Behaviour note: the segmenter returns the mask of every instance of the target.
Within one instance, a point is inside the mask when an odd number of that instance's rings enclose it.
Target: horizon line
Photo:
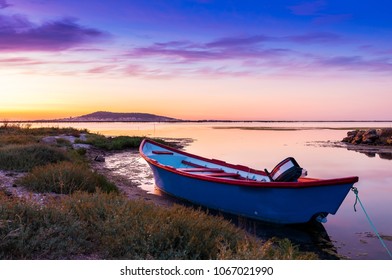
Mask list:
[[[106,122],[139,123],[148,123],[146,122],[155,123],[181,123],[188,122],[192,123],[199,122],[265,122],[276,123],[280,123],[311,122],[337,122],[335,123],[342,122],[392,122],[392,120],[220,120],[214,119],[186,120],[176,119],[178,120],[154,121],[149,121],[137,120],[133,121],[117,120],[73,120],[3,120],[2,123],[102,123]]]

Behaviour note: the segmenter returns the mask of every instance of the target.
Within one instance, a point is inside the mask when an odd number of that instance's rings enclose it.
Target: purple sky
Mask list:
[[[226,1],[192,0],[184,1],[105,1],[0,0],[0,96],[3,100],[0,110],[0,118],[18,118],[18,114],[37,115],[45,110],[50,117],[50,105],[59,112],[69,114],[87,113],[91,110],[132,111],[147,111],[181,118],[264,119],[392,119],[390,108],[392,61],[392,1],[345,1],[333,0],[299,1],[263,0]],[[283,114],[275,114],[271,111],[260,111],[252,104],[269,100],[274,111],[281,110]],[[292,99],[301,99],[296,105],[310,108],[307,114],[289,106]],[[220,103],[221,111],[212,105],[199,109],[205,99]],[[148,100],[159,100],[164,107],[147,106]],[[93,104],[87,104],[87,98],[97,95],[100,99]],[[174,100],[182,109],[169,106]],[[76,100],[81,104],[70,110]]]

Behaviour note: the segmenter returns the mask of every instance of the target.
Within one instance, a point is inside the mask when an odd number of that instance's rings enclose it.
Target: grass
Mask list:
[[[28,144],[26,145],[11,145],[4,147],[0,148],[0,169],[4,170],[8,170],[24,172],[32,170],[35,167],[67,160],[69,160],[69,156],[63,151],[59,149],[45,145],[39,144]]]
[[[0,194],[0,259],[72,259],[87,258],[91,256],[101,259],[314,259],[315,255],[311,253],[302,253],[287,240],[272,240],[262,243],[223,219],[210,216],[200,211],[193,210],[180,206],[169,208],[163,208],[141,201],[130,201],[119,195],[99,193],[92,194],[78,193],[71,195],[60,201],[54,202],[44,206],[39,206]]]
[[[85,237],[80,235],[83,231],[84,225],[80,222],[76,221],[74,216],[70,215],[54,203],[43,207],[24,201],[14,198],[9,198],[0,192],[0,259],[66,259],[78,254],[82,251],[87,251],[91,243]]]
[[[82,141],[78,140],[77,143],[89,144],[98,148],[106,150],[122,150],[130,148],[137,149],[145,137],[135,136],[126,136],[108,137],[98,134],[87,134],[87,141]],[[173,142],[168,142],[162,139],[153,139],[154,141],[171,146],[178,146],[178,144]]]
[[[31,125],[27,124],[26,125],[20,124],[13,124],[3,123],[0,127],[0,136],[7,135],[12,135],[17,136],[24,135],[28,135],[38,137],[33,140],[41,138],[45,136],[54,136],[63,134],[66,135],[71,135],[77,137],[79,137],[81,133],[88,133],[88,130],[84,129],[81,130],[70,127],[66,128],[53,127],[49,127],[31,128]]]
[[[98,189],[104,192],[118,192],[117,187],[106,179],[105,177],[90,170],[86,165],[67,162],[61,162],[59,163],[34,167],[31,171],[19,181],[19,183],[32,191],[41,193],[50,192],[61,194],[70,194],[79,191],[84,191],[90,193],[94,192]]]
[[[102,135],[96,134],[89,134],[87,137],[87,141],[78,141],[78,142],[92,145],[98,148],[104,149],[107,150],[122,150],[128,148],[138,148],[140,144],[144,138],[143,137],[133,136],[126,136],[110,137],[106,137]]]

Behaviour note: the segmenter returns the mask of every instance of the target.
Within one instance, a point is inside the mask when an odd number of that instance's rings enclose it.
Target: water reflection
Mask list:
[[[381,159],[390,160],[392,160],[392,147],[378,146],[363,145],[359,145],[349,144],[338,141],[311,141],[306,143],[307,146],[323,147],[330,148],[341,148],[346,149],[349,151],[357,152],[361,154],[363,154],[370,158],[376,158],[377,156]]]

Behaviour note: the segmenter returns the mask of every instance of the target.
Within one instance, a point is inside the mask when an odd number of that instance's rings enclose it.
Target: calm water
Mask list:
[[[365,154],[329,145],[327,141],[339,141],[346,136],[347,131],[354,127],[391,127],[392,123],[323,123],[272,123],[254,122],[252,123],[104,123],[89,123],[55,124],[59,126],[71,126],[81,128],[86,128],[93,132],[99,132],[105,135],[134,135],[154,137],[187,138],[195,139],[185,149],[190,152],[211,158],[215,158],[260,169],[266,168],[270,170],[280,161],[287,156],[293,156],[303,168],[307,169],[309,177],[325,178],[355,176],[359,176],[360,181],[355,185],[358,189],[361,200],[374,224],[382,236],[385,236],[385,243],[392,251],[392,160],[383,159],[378,156],[370,157]],[[338,253],[350,259],[391,259],[375,236],[361,208],[357,204],[357,212],[354,212],[355,195],[350,192],[340,208],[336,215],[328,215],[328,221],[324,227]],[[298,130],[279,130],[275,129],[259,130],[245,130],[233,127],[242,127],[302,128]],[[328,145],[319,145],[324,142]]]

